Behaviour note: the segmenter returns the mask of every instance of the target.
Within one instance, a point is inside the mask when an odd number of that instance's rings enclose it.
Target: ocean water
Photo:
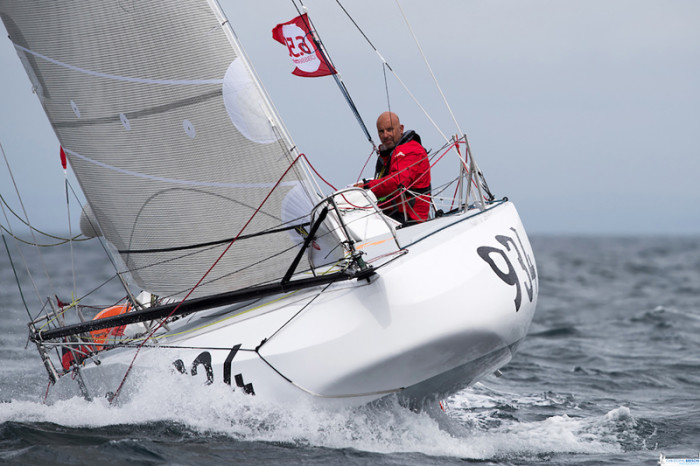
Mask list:
[[[437,406],[417,413],[407,409],[391,398],[380,404],[351,409],[320,410],[309,406],[276,406],[213,386],[165,386],[145,379],[137,396],[112,408],[105,399],[89,402],[77,398],[46,405],[42,403],[48,380],[33,345],[27,345],[26,315],[5,250],[0,250],[0,464],[292,464],[409,465],[442,464],[531,465],[657,464],[660,452],[670,458],[696,458],[700,449],[700,238],[532,237],[540,278],[540,300],[530,334],[511,363],[504,368],[500,377],[492,376],[447,400],[444,412]],[[34,268],[43,262],[50,274],[34,273],[37,288],[69,300],[74,281],[69,248],[42,250],[42,262],[26,251],[25,256]],[[110,274],[102,262],[99,244],[79,244],[74,249],[85,269],[76,276],[78,293],[100,286]],[[34,304],[38,299],[23,270],[19,269],[26,301]],[[117,284],[109,282],[98,290],[107,305]],[[10,247],[15,263],[23,262],[16,248]]]

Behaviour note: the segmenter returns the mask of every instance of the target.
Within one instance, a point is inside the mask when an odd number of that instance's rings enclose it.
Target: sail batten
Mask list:
[[[319,199],[306,168],[293,166],[297,160],[292,143],[217,5],[206,0],[144,1],[125,7],[122,2],[50,0],[0,0],[0,15],[84,193],[101,234],[113,245],[139,287],[159,295],[183,295],[196,284],[215,262],[219,264],[192,296],[202,296],[244,288],[282,277],[303,240],[303,229],[289,226],[308,224],[308,214]],[[234,237],[246,238],[232,245],[221,259],[221,255]]]

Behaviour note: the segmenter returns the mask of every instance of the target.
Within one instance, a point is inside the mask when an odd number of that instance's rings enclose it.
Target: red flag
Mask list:
[[[62,166],[64,170],[67,169],[67,160],[66,155],[61,145],[60,150],[60,157]]]
[[[296,66],[292,74],[304,77],[318,77],[336,74],[336,71],[322,51],[317,48],[313,39],[313,34],[310,30],[310,25],[307,14],[303,14],[285,23],[278,24],[272,31],[272,38],[288,47],[290,57]]]

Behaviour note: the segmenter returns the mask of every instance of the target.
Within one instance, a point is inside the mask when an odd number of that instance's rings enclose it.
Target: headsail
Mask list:
[[[293,146],[244,57],[216,3],[204,0],[118,2],[0,0],[0,15],[85,194],[103,235],[117,250],[137,283],[146,290],[163,295],[181,294],[197,283],[254,213],[294,160]],[[307,221],[305,217],[318,199],[306,171],[295,166],[286,175],[233,247],[192,296],[229,291],[282,277],[303,238],[292,228]]]

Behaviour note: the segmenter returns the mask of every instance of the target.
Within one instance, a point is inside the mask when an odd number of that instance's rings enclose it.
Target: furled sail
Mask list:
[[[303,239],[298,232],[318,198],[305,169],[294,164],[293,146],[256,79],[222,13],[214,1],[198,0],[159,1],[45,0],[0,0],[0,15],[85,194],[100,232],[116,249],[139,286],[159,295],[181,295],[196,284],[253,215],[253,220],[195,293],[194,297],[241,288],[282,277]],[[279,180],[279,184],[256,215],[256,211]]]

